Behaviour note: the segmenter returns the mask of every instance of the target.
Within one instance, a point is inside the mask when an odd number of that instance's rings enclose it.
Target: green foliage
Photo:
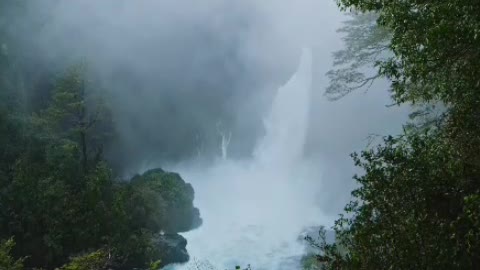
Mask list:
[[[102,251],[97,251],[81,256],[77,256],[71,259],[69,263],[61,267],[55,270],[102,270],[106,268],[108,261],[108,257],[106,253]],[[10,239],[6,241],[3,241],[0,245],[0,270],[25,270],[23,263],[24,259],[20,259],[16,260],[11,256],[11,252],[15,245],[14,239]],[[157,270],[158,268],[152,268],[152,270]]]
[[[45,108],[36,112],[31,118],[24,111],[4,110],[0,106],[0,149],[3,153],[0,157],[0,238],[15,237],[17,244],[12,251],[15,255],[26,256],[25,265],[29,267],[41,267],[52,269],[66,263],[69,257],[93,250],[107,250],[113,264],[123,268],[148,267],[148,263],[158,261],[164,252],[156,247],[153,240],[160,231],[176,232],[191,229],[195,218],[199,219],[197,209],[193,207],[193,189],[181,179],[179,175],[158,170],[150,172],[129,182],[115,181],[113,172],[103,158],[103,149],[113,134],[111,118],[107,105],[103,100],[85,65],[77,65],[67,70],[57,81],[50,93],[50,101]],[[73,258],[72,262],[60,269],[100,269],[101,252]]]
[[[421,1],[411,0],[399,2],[368,0],[338,0],[342,8],[353,8],[363,11],[376,11],[379,15],[379,24],[389,30],[392,35],[390,48],[396,56],[380,64],[380,73],[393,81],[392,88],[396,100],[400,102],[409,101],[417,102],[437,99],[447,103],[455,103],[468,100],[474,92],[470,90],[479,87],[477,78],[479,78],[478,47],[480,40],[480,21],[478,17],[480,7],[478,3],[464,0],[446,1]]]
[[[23,270],[23,261],[22,259],[16,260],[11,256],[11,252],[15,244],[13,240],[14,239],[9,239],[9,240],[1,242],[0,245],[0,270]]]
[[[50,105],[36,120],[38,125],[44,129],[43,136],[55,143],[59,140],[65,140],[73,142],[78,149],[82,162],[82,168],[85,172],[91,167],[95,167],[95,163],[100,160],[104,144],[112,133],[112,124],[110,114],[103,99],[100,94],[101,90],[97,88],[87,71],[86,64],[71,66],[58,81],[53,91]]]
[[[393,97],[397,103],[415,103],[427,110],[431,104],[444,104],[446,110],[438,117],[427,117],[423,123],[407,126],[400,137],[387,136],[382,145],[353,155],[355,164],[363,169],[364,174],[355,177],[360,187],[352,192],[354,199],[345,209],[346,213],[335,224],[339,243],[322,245],[320,257],[324,269],[476,269],[480,264],[480,229],[479,225],[480,211],[479,197],[480,191],[480,124],[479,67],[480,45],[478,35],[480,29],[479,4],[471,1],[415,1],[338,0],[341,8],[378,14],[378,24],[390,32],[389,47],[393,55],[377,63],[379,74],[390,80]]]
[[[74,257],[67,265],[62,266],[59,270],[100,270],[105,269],[106,264],[108,260],[106,252],[101,251],[97,251],[92,253],[81,256]]]
[[[25,121],[21,127],[24,141],[14,141],[9,144],[22,150],[11,154],[3,164],[8,170],[3,188],[6,194],[2,203],[6,206],[1,219],[7,222],[0,224],[4,236],[15,235],[18,242],[16,250],[21,254],[29,255],[28,264],[44,266],[58,265],[70,254],[79,252],[87,248],[97,248],[102,245],[102,237],[108,234],[110,212],[105,210],[111,202],[109,191],[114,187],[110,171],[100,158],[92,158],[84,149],[89,142],[86,130],[76,131],[84,125],[84,118],[75,111],[64,109],[81,106],[79,110],[87,115],[88,107],[79,104],[84,104],[83,96],[78,94],[73,82],[78,81],[83,75],[69,73],[58,82],[60,86],[71,82],[69,87],[61,87],[55,92],[51,105],[31,121]],[[62,105],[58,96],[68,96],[72,97],[79,95],[76,99],[62,99]],[[101,122],[90,123],[88,128],[92,128]],[[71,120],[68,124],[64,119]]]
[[[201,221],[197,207],[193,207],[193,189],[176,173],[166,172],[160,169],[154,169],[133,177],[129,184],[119,184],[114,195],[113,216],[116,221],[114,230],[118,233],[111,240],[117,254],[124,261],[126,266],[134,266],[143,263],[161,259],[162,263],[169,260],[163,256],[169,252],[158,250],[153,241],[159,232],[174,233],[189,230],[199,225]]]
[[[146,198],[150,197],[156,201],[151,203],[152,208],[160,209],[166,213],[162,215],[170,218],[167,220],[161,220],[162,226],[160,229],[166,232],[179,232],[191,230],[193,227],[198,226],[201,221],[199,215],[198,209],[193,206],[194,192],[191,185],[184,182],[182,178],[176,173],[165,172],[160,169],[156,169],[145,172],[142,176],[135,176],[131,182],[138,192],[151,195],[141,196]],[[145,210],[149,212],[148,216],[155,217],[151,215],[152,210]],[[158,225],[151,224],[158,229]],[[160,221],[157,217],[153,219]]]
[[[455,145],[446,142],[442,135],[422,135],[415,134],[400,138],[387,138],[384,146],[380,146],[374,151],[365,151],[359,156],[355,156],[356,164],[364,168],[366,175],[356,178],[362,186],[352,193],[357,198],[345,210],[353,214],[353,218],[346,218],[338,221],[348,233],[347,241],[349,248],[350,265],[361,268],[388,269],[392,267],[396,269],[458,269],[474,268],[478,259],[479,244],[470,241],[467,236],[478,239],[480,231],[471,220],[474,216],[467,214],[470,206],[466,204],[469,198],[475,198],[480,190],[478,186],[468,179],[475,175],[477,168],[467,168],[464,160]]]
[[[343,40],[345,45],[345,48],[334,53],[334,69],[330,70],[327,74],[330,80],[330,84],[326,90],[326,95],[331,99],[335,100],[340,98],[355,90],[362,89],[367,89],[381,76],[374,68],[378,62],[386,59],[391,53],[389,49],[390,33],[384,28],[377,24],[378,15],[372,11],[367,13],[351,13],[349,18],[337,32],[344,34]]]
[[[193,189],[176,174],[164,172],[148,173],[131,182],[115,179],[120,172],[112,170],[103,155],[104,149],[109,147],[115,135],[112,118],[102,85],[85,63],[73,65],[63,71],[50,67],[50,63],[31,63],[37,41],[22,40],[38,29],[29,22],[43,20],[42,16],[34,16],[27,24],[23,21],[27,12],[25,0],[0,0],[0,239],[15,238],[16,245],[10,240],[0,245],[0,269],[18,270],[23,269],[22,263],[28,268],[54,269],[63,265],[63,270],[103,269],[107,262],[109,267],[117,269],[148,268],[156,269],[163,265],[159,262],[169,250],[160,250],[155,241],[160,231],[175,233],[187,230],[197,225],[200,220],[197,209],[193,207]],[[17,262],[12,258],[26,258]],[[64,264],[74,257],[68,265]],[[108,253],[108,262],[104,260]]]
[[[162,261],[158,260],[157,261],[150,263],[149,270],[160,270],[161,266],[161,262]]]

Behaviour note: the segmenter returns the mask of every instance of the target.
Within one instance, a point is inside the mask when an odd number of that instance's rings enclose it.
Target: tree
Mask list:
[[[104,132],[109,126],[105,119],[109,119],[108,112],[101,102],[87,91],[85,69],[76,66],[66,72],[64,77],[60,78],[52,96],[51,103],[45,111],[30,119],[20,113],[18,117],[13,113],[7,112],[0,122],[0,129],[4,130],[8,136],[4,139],[0,136],[0,140],[6,142],[0,147],[5,147],[5,154],[0,168],[2,185],[0,202],[2,206],[0,221],[0,230],[3,237],[15,236],[18,245],[14,248],[15,253],[27,256],[26,265],[31,266],[53,267],[65,262],[69,256],[92,248],[97,249],[107,243],[114,230],[111,208],[115,183],[110,170],[103,160],[100,150],[87,151],[87,146],[101,148],[105,139]],[[21,124],[21,137],[15,134],[19,129],[17,124]]]
[[[83,172],[87,172],[89,166],[95,167],[95,162],[101,160],[102,148],[112,127],[110,114],[101,96],[101,89],[94,89],[95,85],[90,78],[85,64],[79,64],[71,67],[66,72],[58,81],[53,93],[51,105],[47,109],[44,114],[41,123],[48,128],[49,136],[57,137],[53,139],[67,139],[76,143],[80,147]]]
[[[59,270],[101,270],[106,269],[107,264],[108,260],[108,255],[103,251],[98,251],[81,256],[74,257],[69,263],[61,267]]]
[[[12,270],[27,268],[58,269],[103,269],[106,255],[108,267],[119,269],[146,268],[156,269],[173,260],[157,261],[170,251],[158,248],[157,236],[161,230],[173,233],[186,230],[199,224],[200,220],[198,210],[193,207],[193,189],[176,174],[161,171],[130,182],[117,179],[120,172],[111,169],[103,154],[103,149],[109,146],[109,142],[114,135],[112,119],[108,104],[103,96],[104,90],[95,73],[83,63],[71,66],[58,77],[54,76],[50,63],[32,62],[32,57],[37,51],[29,33],[35,30],[32,21],[46,18],[25,19],[27,0],[0,0],[0,239],[14,238],[16,243],[10,240],[0,245],[0,268]],[[26,258],[19,261],[13,258]]]
[[[392,87],[396,100],[400,102],[409,101],[427,101],[437,99],[450,104],[471,98],[472,90],[478,87],[478,59],[479,29],[479,20],[477,15],[480,8],[479,4],[464,0],[446,1],[419,1],[411,0],[399,2],[364,0],[339,0],[339,5],[344,9],[352,8],[365,12],[377,12],[379,16],[378,23],[390,31],[392,36],[390,47],[395,56],[380,64],[380,72],[393,81]]]
[[[361,89],[367,89],[381,76],[375,68],[379,62],[386,59],[391,53],[389,49],[390,35],[389,31],[377,24],[378,15],[374,12],[360,13],[354,12],[349,14],[350,18],[344,24],[337,32],[344,34],[343,40],[345,45],[345,48],[334,53],[334,65],[335,69],[330,70],[327,74],[330,80],[330,84],[326,90],[327,96],[332,99],[338,99],[353,91]]]
[[[16,260],[11,256],[11,252],[15,244],[13,239],[8,239],[10,240],[2,241],[0,244],[0,269],[3,270],[23,270],[23,260],[21,259]]]
[[[480,265],[479,225],[480,213],[480,122],[479,67],[480,45],[478,35],[480,31],[479,3],[468,1],[409,1],[339,0],[341,8],[378,14],[378,24],[390,32],[389,49],[393,55],[378,63],[378,74],[390,80],[393,97],[396,103],[412,103],[420,105],[440,103],[445,105],[445,113],[430,124],[422,127],[410,126],[399,137],[388,136],[382,145],[353,155],[356,165],[362,167],[365,174],[355,177],[360,187],[352,192],[354,199],[345,209],[347,214],[335,222],[339,242],[348,252],[342,255],[334,244],[323,246],[323,253],[326,258],[325,269],[477,269]]]

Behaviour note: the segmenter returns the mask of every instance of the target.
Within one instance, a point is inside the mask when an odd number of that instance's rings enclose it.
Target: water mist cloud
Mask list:
[[[84,57],[102,76],[110,95],[117,121],[120,140],[112,155],[118,158],[128,154],[130,158],[122,158],[117,162],[134,172],[145,160],[181,160],[197,153],[208,154],[217,151],[217,128],[232,130],[231,154],[248,155],[262,129],[262,118],[276,88],[287,80],[297,64],[300,48],[330,36],[335,27],[330,26],[325,35],[325,25],[335,25],[331,12],[322,12],[323,6],[316,1],[299,1],[293,4],[286,1],[244,1],[240,2],[215,0],[201,1],[106,0],[64,1],[60,0],[31,4],[32,13],[43,15],[45,22],[38,34],[41,57],[53,63],[59,68]],[[334,11],[332,2],[330,11]]]
[[[249,159],[258,140],[265,131],[263,122],[278,88],[285,83],[295,71],[302,47],[311,47],[314,55],[313,82],[306,149],[310,166],[322,172],[323,185],[317,185],[325,191],[318,199],[326,212],[337,213],[348,199],[353,183],[351,177],[354,172],[348,153],[365,147],[368,134],[382,134],[398,132],[407,112],[404,108],[389,109],[384,106],[390,103],[386,85],[378,84],[367,93],[355,93],[337,102],[329,102],[323,95],[327,80],[324,75],[332,65],[331,52],[343,46],[336,31],[343,19],[333,0],[304,0],[294,1],[272,0],[258,1],[196,0],[75,0],[47,0],[43,1],[29,1],[30,12],[25,19],[34,30],[24,30],[26,40],[36,40],[35,44],[25,45],[35,49],[37,62],[50,63],[41,67],[57,71],[79,59],[86,59],[100,76],[108,95],[115,119],[118,136],[109,153],[109,158],[128,175],[149,167],[175,163],[198,155],[202,160],[220,155],[220,131],[231,132],[230,157],[238,159]]]

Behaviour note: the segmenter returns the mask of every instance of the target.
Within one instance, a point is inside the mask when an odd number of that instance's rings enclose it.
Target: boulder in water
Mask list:
[[[189,256],[186,249],[187,241],[184,237],[178,234],[160,234],[155,237],[153,241],[156,248],[161,251],[161,261],[162,265],[165,265],[173,263],[183,263],[188,262]]]
[[[155,207],[161,212],[161,219],[155,219],[152,223],[156,224],[158,228],[166,232],[171,233],[185,232],[196,228],[200,226],[202,222],[200,215],[199,209],[193,205],[194,197],[194,191],[192,186],[184,181],[178,173],[170,172],[158,168],[149,170],[142,174],[132,178],[131,182],[138,188],[150,193],[156,198],[157,202]]]

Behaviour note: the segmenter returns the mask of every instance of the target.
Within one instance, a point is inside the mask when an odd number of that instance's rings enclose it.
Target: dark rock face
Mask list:
[[[156,236],[154,240],[154,244],[156,248],[161,251],[161,261],[162,265],[165,265],[173,263],[183,263],[188,262],[189,256],[186,249],[187,241],[184,237],[178,234],[165,234]]]

